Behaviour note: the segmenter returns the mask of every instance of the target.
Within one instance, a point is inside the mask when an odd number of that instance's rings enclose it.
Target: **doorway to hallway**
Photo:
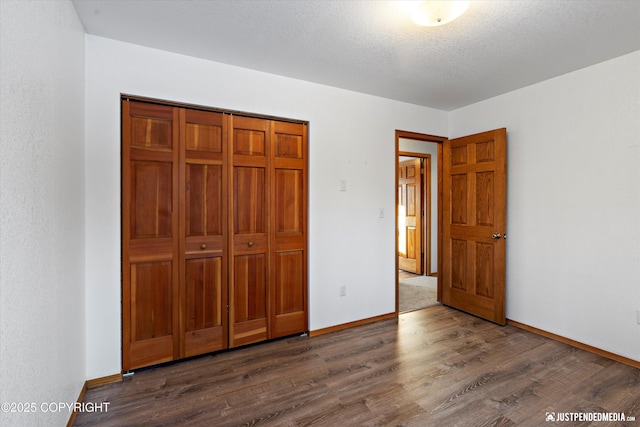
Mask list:
[[[396,263],[397,267],[396,286],[396,307],[398,312],[406,312],[437,304],[438,272],[438,213],[439,157],[441,153],[440,144],[447,138],[402,131],[396,131]]]

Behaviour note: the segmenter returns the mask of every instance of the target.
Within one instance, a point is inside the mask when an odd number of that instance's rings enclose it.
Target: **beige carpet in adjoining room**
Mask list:
[[[407,312],[438,304],[437,299],[437,278],[430,276],[419,276],[414,278],[403,279],[399,281],[399,313]]]

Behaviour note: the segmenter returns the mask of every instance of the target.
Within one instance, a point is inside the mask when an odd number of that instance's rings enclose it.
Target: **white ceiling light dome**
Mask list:
[[[427,0],[421,2],[416,8],[412,16],[413,23],[423,26],[438,26],[446,24],[454,20],[463,14],[467,9],[469,5],[469,1],[465,0]]]

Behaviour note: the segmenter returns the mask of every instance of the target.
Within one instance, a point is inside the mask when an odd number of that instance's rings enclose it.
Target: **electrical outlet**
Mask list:
[[[340,296],[342,297],[346,296],[346,293],[347,289],[346,285],[342,285],[341,287],[340,285]]]

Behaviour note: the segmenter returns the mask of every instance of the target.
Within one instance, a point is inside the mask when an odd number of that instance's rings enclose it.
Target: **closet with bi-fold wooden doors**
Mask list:
[[[122,345],[124,371],[307,331],[307,123],[247,116],[208,109],[122,98]]]

